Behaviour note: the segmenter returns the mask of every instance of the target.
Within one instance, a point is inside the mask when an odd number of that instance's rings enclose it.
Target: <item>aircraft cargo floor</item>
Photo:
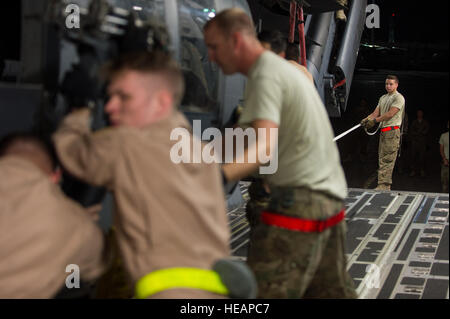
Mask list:
[[[417,193],[397,191],[383,192],[359,189],[349,189],[349,197],[345,200],[347,229],[346,251],[348,263],[348,270],[354,281],[360,299],[449,299],[449,194]],[[228,213],[232,235],[231,241],[232,255],[240,259],[246,260],[250,230],[245,215],[245,204]],[[240,188],[244,200],[248,201],[248,182],[240,182]]]

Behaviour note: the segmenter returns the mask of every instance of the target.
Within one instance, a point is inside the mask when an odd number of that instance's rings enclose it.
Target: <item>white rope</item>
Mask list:
[[[365,126],[364,129],[367,135],[372,136],[376,134],[381,127],[382,122],[380,122],[378,128],[373,132],[368,132],[367,128]]]
[[[336,141],[348,134],[354,130],[360,127],[362,125],[360,124],[357,125],[343,133],[337,136],[332,140],[335,141]]]
[[[336,141],[340,139],[361,126],[363,125],[359,124],[339,135],[334,138],[333,141]],[[381,124],[383,123],[380,122],[377,129],[373,132],[368,132],[367,128],[365,126],[364,129],[367,135],[372,136],[376,134],[381,127]]]

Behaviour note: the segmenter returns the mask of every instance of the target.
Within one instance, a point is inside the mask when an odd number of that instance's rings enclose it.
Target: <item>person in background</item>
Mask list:
[[[284,58],[285,58],[285,53],[287,46],[287,42],[285,38],[282,33],[278,30],[274,30],[268,31],[269,30],[265,30],[258,34],[258,39],[263,47],[267,50],[270,50],[276,54]]]
[[[299,63],[300,59],[300,53],[299,46],[293,43],[292,44],[288,43],[280,31],[276,30],[270,31],[263,31],[258,35],[258,39],[262,45],[265,49],[270,50],[281,57],[286,59],[293,65],[307,76],[310,81],[314,83],[313,77],[306,67]]]
[[[430,127],[429,123],[424,117],[424,113],[422,109],[418,109],[416,115],[417,113],[417,118],[413,121],[410,127],[409,131],[411,143],[411,172],[409,176],[412,177],[419,173],[421,177],[426,177],[425,168],[425,159],[427,148],[427,140]]]
[[[448,193],[449,191],[449,130],[448,132],[449,126],[449,122],[447,122],[447,132],[443,133],[440,138],[439,142],[440,146],[440,153],[442,161],[441,170],[441,174],[442,192],[444,193]]]
[[[307,69],[307,68],[299,63],[300,59],[300,50],[298,44],[290,43],[288,43],[286,50],[285,56],[286,60],[292,64],[304,73],[313,84],[314,80],[312,75]]]
[[[378,154],[379,158],[378,179],[378,185],[374,190],[390,190],[392,183],[392,175],[396,161],[400,143],[401,132],[400,128],[402,124],[405,105],[405,99],[402,94],[397,91],[399,83],[398,77],[394,75],[388,75],[385,82],[385,88],[387,93],[380,98],[377,106],[373,112],[367,117],[362,120],[360,124],[367,129],[370,129],[379,123],[381,130],[379,142],[379,149]]]

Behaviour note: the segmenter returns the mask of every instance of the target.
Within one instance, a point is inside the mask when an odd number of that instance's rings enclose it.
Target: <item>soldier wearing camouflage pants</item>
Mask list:
[[[418,172],[423,178],[425,175],[425,160],[427,148],[427,137],[430,127],[428,121],[424,117],[424,112],[420,108],[417,112],[417,118],[413,121],[409,131],[411,138],[411,145],[412,149],[411,154],[411,168],[412,170],[410,176],[415,176]]]
[[[379,158],[378,181],[378,185],[375,190],[390,190],[392,182],[392,174],[395,164],[400,144],[400,138],[401,134],[400,129],[402,123],[405,104],[405,99],[397,90],[399,82],[397,76],[393,75],[388,75],[386,79],[385,86],[387,93],[381,97],[375,111],[366,118],[361,121],[361,125],[368,129],[373,128],[376,124],[381,122],[381,129],[379,147]]]
[[[442,192],[444,193],[448,193],[449,189],[449,133],[447,130],[447,132],[441,135],[439,142],[440,146],[440,153],[442,160],[441,172]],[[447,129],[448,131],[449,126],[449,122],[447,122]]]
[[[343,201],[347,195],[347,187],[337,147],[333,140],[334,134],[324,106],[312,82],[288,62],[272,52],[265,50],[257,38],[252,20],[242,9],[232,8],[219,13],[204,26],[204,34],[210,60],[218,64],[224,73],[228,75],[239,73],[246,75],[248,79],[244,96],[244,106],[238,124],[241,128],[252,128],[258,131],[255,143],[250,143],[243,155],[231,163],[227,163],[222,166],[224,181],[235,181],[252,174],[264,164],[259,156],[255,162],[245,161],[251,147],[257,145],[258,151],[271,154],[271,163],[278,162],[277,170],[267,173],[259,172],[263,178],[263,185],[268,185],[270,193],[267,197],[256,182],[251,190],[252,201],[247,209],[252,229],[247,263],[254,272],[259,288],[258,298],[357,298],[353,283],[346,270],[344,205]],[[259,134],[260,130],[270,135]],[[264,208],[269,198],[268,208]],[[272,153],[274,144],[277,150]]]
[[[323,299],[334,298],[356,298],[354,284],[346,269],[345,243],[346,229],[345,221],[330,227],[323,225],[324,230],[320,229],[309,229],[301,227],[295,230],[286,225],[271,226],[281,215],[283,219],[297,221],[310,221],[312,226],[316,220],[327,220],[333,225],[332,219],[344,214],[342,207],[342,200],[321,192],[314,191],[307,187],[271,187],[271,199],[268,209],[261,214],[262,220],[253,230],[248,261],[249,265],[257,277],[260,293],[259,297],[272,299],[287,298],[319,298]],[[341,214],[335,215],[340,210]]]

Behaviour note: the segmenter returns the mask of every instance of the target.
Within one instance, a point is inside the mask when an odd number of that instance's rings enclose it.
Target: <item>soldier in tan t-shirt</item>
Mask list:
[[[449,122],[447,120],[447,132],[443,133],[440,138],[439,142],[440,146],[440,153],[442,160],[441,172],[442,192],[444,193],[448,193],[449,189],[449,134],[448,130],[449,126]]]
[[[6,136],[0,143],[0,298],[52,298],[64,287],[67,281],[74,285],[70,291],[75,291],[79,288],[86,292],[84,284],[99,277],[105,269],[109,250],[104,249],[104,238],[100,228],[95,224],[95,214],[92,215],[78,204],[65,196],[57,185],[59,174],[45,144],[39,139],[31,134],[19,133]],[[78,279],[80,279],[80,286],[75,289]],[[79,278],[76,273],[79,269]]]
[[[244,96],[244,108],[239,120],[240,127],[258,130],[256,140],[245,149],[244,154],[231,163],[224,164],[222,168],[226,180],[238,180],[258,170],[269,187],[270,199],[267,209],[261,212],[258,222],[252,231],[247,262],[255,274],[259,287],[259,298],[353,298],[357,297],[351,278],[346,270],[344,205],[343,201],[347,194],[347,187],[337,147],[333,140],[334,135],[323,103],[313,84],[287,61],[262,47],[256,36],[251,18],[242,9],[232,8],[219,13],[204,26],[204,34],[210,60],[218,64],[225,74],[230,75],[238,72],[246,76],[248,80]],[[269,166],[263,166],[260,155],[253,161],[247,160],[255,144],[259,153],[272,154]]]
[[[378,186],[374,189],[379,190],[390,190],[392,182],[392,174],[395,164],[399,147],[400,146],[401,128],[405,106],[405,99],[397,90],[399,82],[397,76],[393,75],[388,75],[386,79],[385,86],[387,93],[380,98],[378,105],[372,114],[361,121],[361,125],[368,129],[373,127],[378,123],[380,123],[381,132],[380,134],[379,151]]]
[[[157,51],[125,54],[110,64],[107,72],[111,82],[108,87],[109,100],[105,107],[113,126],[93,133],[89,127],[89,110],[85,109],[74,112],[66,118],[54,136],[57,151],[66,169],[77,177],[92,184],[105,186],[113,193],[116,209],[114,220],[118,248],[137,298],[221,298],[228,293],[212,268],[216,262],[230,255],[229,244],[230,235],[226,213],[221,175],[217,164],[184,162],[176,163],[171,156],[174,145],[181,143],[176,139],[172,139],[172,133],[177,129],[187,133],[182,140],[189,147],[194,141],[189,124],[183,115],[175,109],[183,95],[184,87],[182,74],[178,66],[167,54]]]

